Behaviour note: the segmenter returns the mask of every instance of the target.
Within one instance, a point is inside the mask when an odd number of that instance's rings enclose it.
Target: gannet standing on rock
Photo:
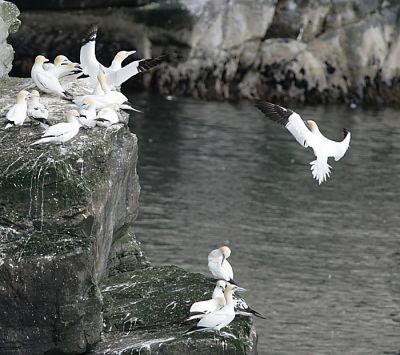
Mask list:
[[[118,113],[119,109],[118,105],[114,104],[110,104],[112,105],[107,106],[99,111],[95,119],[95,122],[100,126],[105,127],[109,127],[112,125],[119,123],[119,118]]]
[[[230,248],[226,246],[223,246],[218,249],[211,251],[208,256],[208,266],[209,270],[214,277],[218,279],[224,280],[236,284],[233,280],[233,271],[232,267],[226,259],[232,254]]]
[[[48,111],[46,107],[41,103],[39,102],[40,98],[40,93],[36,90],[32,90],[29,98],[27,104],[28,104],[27,113],[28,117],[44,125],[45,129],[47,124],[48,127],[50,124],[47,119],[48,117]]]
[[[31,71],[31,75],[32,79],[37,87],[41,90],[47,93],[56,94],[65,97],[71,97],[72,95],[65,90],[60,84],[58,79],[55,75],[48,71],[43,68],[43,63],[49,62],[48,59],[41,55],[40,55],[35,58],[34,66],[33,64]]]
[[[203,317],[207,313],[213,312],[218,309],[223,307],[227,303],[224,296],[224,292],[226,285],[226,281],[222,280],[217,281],[217,282],[213,292],[212,297],[210,300],[201,301],[193,303],[190,309],[190,314],[188,320],[198,319]]]
[[[84,128],[92,128],[96,126],[96,104],[95,100],[91,97],[86,97],[83,101],[83,105],[81,109],[79,110],[80,116],[79,120]]]
[[[351,135],[346,129],[343,129],[344,133],[344,139],[340,142],[333,141],[323,136],[315,122],[311,120],[307,121],[308,128],[300,116],[295,112],[274,104],[260,100],[254,100],[254,105],[270,119],[286,127],[295,138],[299,144],[306,148],[311,146],[317,159],[310,163],[313,178],[317,180],[319,184],[325,181],[330,176],[330,172],[331,167],[328,163],[328,158],[332,157],[337,161],[343,157],[349,147]]]
[[[233,293],[240,290],[239,286],[228,283],[224,291],[224,295],[226,303],[223,307],[213,312],[204,315],[200,320],[197,325],[188,330],[185,334],[189,334],[193,332],[200,331],[214,330],[220,333],[220,330],[228,325],[233,321],[235,317],[235,313],[233,301]]]
[[[71,139],[77,135],[81,126],[78,120],[80,115],[78,111],[74,110],[71,110],[66,113],[67,122],[59,123],[49,127],[43,134],[41,139],[31,144],[32,145],[48,143],[59,144],[63,144]]]
[[[16,95],[16,103],[9,110],[6,115],[6,120],[7,118],[5,129],[7,129],[13,126],[22,126],[27,116],[27,102],[26,100],[30,95],[29,91],[23,90]]]

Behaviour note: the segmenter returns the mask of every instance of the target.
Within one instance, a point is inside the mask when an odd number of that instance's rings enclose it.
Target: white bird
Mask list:
[[[16,102],[9,110],[6,115],[6,120],[7,118],[5,129],[7,129],[13,126],[22,126],[27,116],[27,102],[26,100],[30,95],[29,91],[23,90],[16,95]]]
[[[118,105],[114,104],[110,104],[112,105],[107,106],[99,111],[95,119],[96,124],[99,126],[105,127],[109,127],[112,125],[119,123],[119,118],[118,113],[119,109]]]
[[[233,278],[233,270],[231,265],[226,259],[231,255],[231,251],[229,247],[223,246],[218,249],[211,251],[208,256],[208,266],[209,270],[213,276],[217,279],[219,279],[234,283]]]
[[[43,63],[49,62],[48,59],[41,55],[40,55],[35,58],[34,66],[33,64],[31,71],[31,76],[36,86],[41,90],[45,92],[59,95],[64,97],[73,96],[65,90],[60,84],[58,79],[55,75],[48,71],[43,68]]]
[[[117,104],[119,107],[126,106],[130,107],[124,103],[128,101],[128,98],[120,92],[115,91],[111,91],[107,84],[106,77],[104,73],[100,73],[97,78],[104,94],[98,95],[85,95],[76,97],[70,100],[80,107],[84,104],[84,99],[90,97],[95,101],[95,105],[96,109],[101,109],[112,104]]]
[[[36,90],[32,90],[28,99],[27,104],[28,105],[27,112],[28,117],[44,125],[42,126],[46,128],[50,125],[50,124],[47,119],[48,119],[48,111],[44,104],[40,103],[40,95],[38,91]]]
[[[124,82],[136,74],[150,69],[160,64],[167,56],[165,55],[155,58],[138,60],[131,63],[124,67],[122,67],[122,62],[129,56],[135,53],[137,51],[121,51],[117,53],[112,62],[111,66],[107,68],[98,61],[95,52],[97,32],[97,26],[92,26],[83,40],[80,52],[80,60],[84,73],[91,77],[91,86],[96,86],[97,84],[96,78],[102,71],[109,77],[108,82],[111,88],[118,87]]]
[[[235,317],[235,313],[233,301],[233,293],[240,290],[240,288],[233,284],[227,283],[224,293],[226,304],[221,308],[213,312],[204,315],[197,324],[197,325],[188,330],[185,334],[187,334],[198,331],[203,331],[212,330],[216,331],[220,334],[220,330],[228,325],[233,321]]]
[[[79,118],[79,112],[76,110],[71,110],[66,113],[67,122],[59,123],[49,127],[43,134],[41,139],[31,144],[32,145],[48,143],[58,144],[62,144],[68,141],[77,135],[81,126],[78,120]]]
[[[82,74],[82,70],[79,64],[71,62],[65,55],[59,55],[55,58],[53,63],[44,63],[43,68],[47,71],[51,73],[57,78],[63,78],[69,76],[78,76]]]
[[[343,157],[349,147],[351,133],[344,129],[344,139],[340,142],[333,141],[323,136],[315,122],[311,120],[307,121],[308,128],[300,116],[295,112],[277,105],[267,102],[259,100],[255,100],[254,105],[270,119],[285,126],[295,138],[299,144],[306,148],[311,146],[317,159],[310,163],[313,178],[317,180],[319,184],[325,181],[330,176],[330,172],[331,167],[328,163],[328,158],[332,157],[337,161]]]
[[[188,320],[198,319],[203,317],[206,314],[214,311],[224,306],[226,302],[224,295],[224,291],[226,286],[226,281],[222,280],[217,281],[217,282],[213,292],[212,297],[210,300],[201,301],[193,303],[190,309],[190,314]]]
[[[92,128],[96,126],[96,104],[95,100],[91,97],[86,97],[83,101],[83,105],[81,109],[79,111],[80,115],[79,122],[80,120],[82,126],[86,128]]]

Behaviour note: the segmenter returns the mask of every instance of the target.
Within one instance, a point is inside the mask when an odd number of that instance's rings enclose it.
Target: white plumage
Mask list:
[[[78,134],[80,128],[80,124],[78,120],[79,116],[79,112],[75,110],[71,110],[66,113],[67,118],[67,122],[58,123],[46,129],[46,131],[42,134],[42,138],[35,142],[30,145],[49,143],[56,144],[62,144],[68,141],[74,137]]]
[[[33,64],[31,71],[31,75],[32,79],[37,87],[41,90],[47,93],[51,93],[66,97],[66,96],[70,96],[61,85],[58,79],[55,75],[48,71],[43,68],[43,64],[49,60],[43,56],[40,55],[35,58],[34,66]]]
[[[29,91],[23,90],[17,94],[16,99],[16,103],[9,110],[6,115],[7,122],[6,123],[5,130],[13,126],[22,126],[27,116],[27,102],[26,100],[30,95]]]
[[[214,250],[209,253],[208,258],[208,266],[209,270],[213,276],[217,279],[219,279],[234,283],[233,278],[233,270],[231,265],[226,259],[230,257],[231,252],[230,248],[226,246]]]
[[[78,111],[80,115],[79,120],[84,128],[92,128],[96,126],[96,104],[93,98],[89,97],[88,97],[84,100],[82,108]]]
[[[49,122],[47,121],[48,117],[48,111],[46,107],[41,103],[40,102],[40,95],[38,91],[36,90],[32,90],[30,94],[30,96],[27,103],[28,104],[27,113],[28,117],[41,123],[49,126]]]
[[[119,118],[118,113],[119,109],[118,105],[114,104],[112,104],[100,110],[97,115],[95,119],[97,125],[104,127],[110,127],[111,125],[119,123]]]
[[[63,55],[59,55],[55,58],[53,63],[44,63],[43,68],[47,71],[54,75],[57,79],[68,77],[66,76],[71,76],[75,77],[80,75],[82,72],[80,65],[76,63],[71,62],[68,58]]]
[[[344,139],[340,142],[333,141],[323,136],[315,122],[311,120],[307,121],[308,128],[298,113],[277,105],[259,100],[255,100],[255,106],[263,112],[268,118],[285,126],[298,142],[305,148],[310,147],[313,149],[316,159],[310,163],[313,178],[317,180],[319,184],[325,181],[330,175],[331,167],[328,163],[328,158],[332,157],[337,161],[343,157],[349,147],[351,137],[351,133],[344,129]]]

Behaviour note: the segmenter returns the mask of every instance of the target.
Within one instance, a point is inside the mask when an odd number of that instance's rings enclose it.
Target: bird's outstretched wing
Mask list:
[[[301,117],[296,112],[268,102],[260,100],[254,100],[254,105],[268,118],[286,127],[289,131],[294,137],[298,143],[305,147],[311,146],[310,141],[312,134],[310,130],[306,126]]]
[[[108,74],[107,80],[110,85],[115,86],[119,86],[133,76],[137,74],[151,69],[157,66],[163,62],[169,55],[163,55],[158,57],[154,58],[138,60],[131,63],[114,72]]]

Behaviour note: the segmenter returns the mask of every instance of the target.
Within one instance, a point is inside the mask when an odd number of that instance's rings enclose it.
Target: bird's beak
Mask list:
[[[49,63],[50,62],[49,59],[46,58],[44,62],[45,63]]]
[[[222,262],[221,261],[221,266],[222,266],[225,260],[225,255],[223,255]]]
[[[134,51],[129,51],[127,52],[127,56],[129,56],[136,53],[136,50],[132,50]]]

